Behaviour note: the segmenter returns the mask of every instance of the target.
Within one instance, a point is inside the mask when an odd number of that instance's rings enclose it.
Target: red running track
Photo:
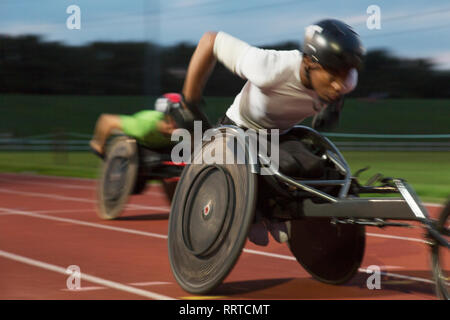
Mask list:
[[[0,299],[371,299],[436,299],[431,278],[428,247],[423,241],[423,232],[421,228],[407,229],[394,227],[383,229],[368,227],[365,256],[359,274],[347,284],[340,286],[327,285],[314,280],[295,260],[286,245],[279,244],[272,239],[267,247],[260,247],[248,242],[236,266],[213,296],[193,296],[180,289],[170,270],[167,252],[167,237],[169,204],[158,185],[151,185],[143,195],[133,197],[127,209],[118,221],[101,221],[95,214],[95,180],[4,173],[0,177]],[[370,265],[377,265],[382,269],[381,290],[369,290],[366,285],[369,275],[365,270]],[[82,276],[80,290],[69,290],[67,285],[70,275],[64,272],[71,265],[78,266]],[[438,206],[429,206],[430,213],[435,217],[442,208]]]

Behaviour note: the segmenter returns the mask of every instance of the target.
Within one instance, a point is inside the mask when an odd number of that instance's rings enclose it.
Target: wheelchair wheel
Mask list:
[[[439,243],[434,243],[431,248],[432,260],[432,268],[433,274],[436,284],[436,291],[438,298],[448,300],[450,299],[450,256],[448,248],[438,244]],[[437,225],[437,229],[440,233],[448,242],[450,237],[450,200],[440,215]]]
[[[171,269],[179,285],[188,292],[198,294],[204,294],[210,292],[220,284],[233,268],[239,257],[246,240],[249,228],[253,220],[256,202],[257,190],[256,176],[247,164],[190,164],[184,169],[174,194],[169,221],[168,246]],[[223,143],[215,141],[203,146],[203,151],[209,147],[215,148]]]
[[[357,273],[363,258],[365,247],[365,227],[360,225],[341,224],[335,225],[331,224],[329,218],[303,218],[303,219],[291,221],[291,237],[289,241],[289,247],[291,251],[303,268],[316,279],[324,283],[337,285],[342,284],[348,281]]]
[[[129,196],[135,189],[138,170],[138,158],[136,144],[135,140],[124,136],[120,136],[113,139],[108,149],[107,154],[101,170],[101,175],[97,187],[97,195],[98,199],[97,206],[97,213],[100,218],[110,220],[119,217],[128,201]]]

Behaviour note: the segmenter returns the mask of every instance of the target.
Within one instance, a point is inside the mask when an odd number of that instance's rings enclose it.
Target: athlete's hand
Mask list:
[[[319,131],[328,131],[333,129],[338,126],[340,118],[340,114],[343,108],[344,101],[344,97],[341,97],[340,99],[332,103],[319,113],[314,116],[312,123],[312,128],[313,128]]]

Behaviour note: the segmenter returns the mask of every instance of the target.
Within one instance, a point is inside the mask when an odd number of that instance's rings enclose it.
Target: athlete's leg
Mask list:
[[[104,148],[106,141],[111,134],[113,130],[122,130],[120,118],[118,115],[108,114],[102,114],[98,119],[95,128],[94,135],[90,143],[91,148],[98,152],[100,154],[104,154]]]
[[[323,176],[325,167],[325,161],[308,150],[304,144],[293,135],[286,134],[280,136],[279,153],[280,162],[279,164],[281,172],[289,176],[300,178],[319,178]]]

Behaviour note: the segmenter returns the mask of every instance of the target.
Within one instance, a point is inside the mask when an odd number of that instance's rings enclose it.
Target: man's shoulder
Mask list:
[[[277,54],[279,58],[280,67],[285,70],[297,70],[299,67],[301,63],[302,59],[302,53],[298,50],[278,50]]]
[[[288,59],[297,60],[301,60],[302,58],[302,54],[299,50],[295,49],[291,50],[277,50],[278,53],[282,56],[287,58]]]

